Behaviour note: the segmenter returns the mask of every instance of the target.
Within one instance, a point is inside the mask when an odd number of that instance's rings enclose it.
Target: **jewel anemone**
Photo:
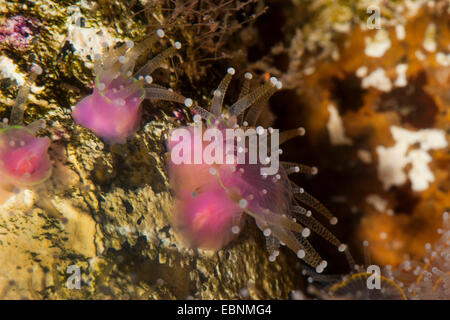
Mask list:
[[[299,164],[280,162],[278,171],[269,173],[272,160],[276,160],[281,152],[279,145],[294,137],[304,135],[303,127],[279,133],[275,142],[272,138],[278,131],[271,128],[255,127],[262,103],[282,86],[281,82],[274,77],[254,90],[250,90],[251,73],[246,73],[241,93],[239,99],[229,107],[223,108],[224,97],[235,70],[231,67],[215,91],[209,109],[202,108],[193,103],[189,103],[194,113],[194,125],[173,129],[169,134],[168,148],[170,153],[168,168],[171,186],[175,196],[175,208],[172,220],[175,227],[190,247],[215,250],[222,249],[241,232],[246,215],[252,217],[265,236],[269,253],[269,260],[274,262],[279,253],[279,245],[285,245],[295,252],[297,256],[321,273],[327,265],[307,239],[312,231],[323,237],[345,254],[350,262],[353,261],[346,245],[342,243],[323,225],[313,216],[312,211],[322,214],[333,226],[338,220],[316,199],[288,178],[290,174],[296,173],[317,174],[317,168]],[[271,145],[263,151],[261,143],[257,147],[257,153],[263,152],[263,161],[257,162],[250,160],[258,139],[271,137]],[[214,132],[199,142],[195,135],[195,131],[200,129],[205,132],[212,128]],[[210,154],[209,160],[191,159],[196,154]],[[241,132],[231,139],[225,132],[230,129]]]
[[[19,91],[16,101],[12,109],[10,119],[4,119],[0,126],[0,200],[5,200],[7,194],[11,187],[19,188],[32,187],[45,181],[50,177],[52,170],[52,164],[48,153],[48,149],[50,145],[50,139],[46,137],[35,137],[36,133],[45,126],[45,120],[37,120],[26,126],[23,125],[23,116],[25,108],[25,104],[32,84],[38,75],[42,73],[41,67],[34,65],[30,76],[24,85]]]
[[[174,42],[174,46],[166,49],[162,53],[151,59],[138,70],[134,71],[136,60],[152,46],[160,38],[164,37],[164,30],[158,29],[154,35],[138,44],[128,41],[117,48],[108,48],[104,55],[96,55],[94,64],[95,82],[93,93],[80,101],[73,108],[72,116],[76,123],[89,129],[109,143],[123,143],[138,130],[141,117],[141,105],[144,99],[174,101],[184,103],[186,98],[170,90],[153,83],[152,72],[163,65],[165,60],[173,56],[182,45],[178,42]]]

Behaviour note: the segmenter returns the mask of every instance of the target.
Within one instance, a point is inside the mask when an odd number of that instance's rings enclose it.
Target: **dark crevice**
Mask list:
[[[420,201],[420,197],[416,196],[412,190],[409,182],[400,187],[395,187],[391,188],[390,192],[394,193],[397,200],[397,202],[393,210],[397,213],[405,214],[409,215],[413,214],[415,208]]]
[[[316,144],[312,144],[307,132],[305,137],[298,137],[289,141],[281,146],[283,153],[280,160],[296,162],[319,167],[319,175],[313,176],[294,174],[288,177],[316,198],[334,214],[340,221],[335,227],[331,225],[316,212],[315,217],[344,243],[351,244],[352,238],[352,231],[357,225],[360,217],[356,214],[349,214],[349,204],[358,199],[348,199],[349,203],[337,203],[333,201],[333,197],[351,194],[350,189],[355,186],[348,181],[359,181],[361,175],[365,175],[365,167],[353,166],[355,156],[348,146],[330,148],[329,138],[325,130],[323,135]],[[308,118],[307,114],[310,110],[303,101],[303,97],[294,90],[280,90],[270,100],[271,111],[275,114],[275,122],[273,126],[282,132],[297,127],[305,126]],[[332,261],[327,272],[348,272],[348,265],[344,255],[329,243],[313,233],[310,239],[313,245],[324,259]]]
[[[255,25],[258,30],[261,39],[264,39],[264,41],[257,41],[258,44],[248,49],[248,61],[253,62],[258,61],[268,54],[273,46],[284,39],[284,34],[283,29],[286,23],[286,19],[283,12],[281,7],[271,6],[267,12],[258,19]]]
[[[408,79],[408,85],[404,87],[394,89],[388,93],[381,95],[379,107],[380,111],[396,111],[400,116],[404,124],[409,124],[416,128],[420,129],[433,127],[438,112],[438,108],[433,99],[424,89],[427,83],[427,78],[425,72],[422,71],[417,75]]]
[[[336,77],[332,78],[332,85],[331,92],[332,98],[336,100],[340,114],[344,114],[348,111],[352,111],[356,112],[362,107],[364,102],[363,97],[366,92],[361,86],[361,80],[354,74],[348,74],[341,78]]]

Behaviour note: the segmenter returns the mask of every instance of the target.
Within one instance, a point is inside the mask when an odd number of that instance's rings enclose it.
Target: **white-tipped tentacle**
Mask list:
[[[218,87],[214,92],[214,93],[211,105],[211,111],[210,111],[213,115],[217,117],[221,114],[224,97],[232,77],[235,73],[235,69],[231,67],[227,69],[227,73],[223,79],[220,83]]]
[[[153,87],[146,87],[144,88],[145,92],[145,97],[148,99],[162,100],[167,101],[171,101],[180,103],[184,104],[186,100],[187,99],[183,96],[179,94],[165,88],[161,87],[151,86]]]
[[[176,49],[172,47],[167,49],[166,49],[161,53],[155,57],[153,58],[142,67],[141,68],[137,73],[136,71],[135,77],[138,78],[141,76],[146,77],[144,76],[150,75],[153,71],[161,66],[165,60],[171,57],[176,54]]]
[[[28,125],[27,124],[27,129],[34,134],[41,130],[45,128],[45,120],[41,119],[34,121]]]
[[[242,113],[260,99],[265,96],[271,96],[277,89],[276,85],[271,81],[263,85],[262,85],[244,97],[235,102],[230,108],[230,116],[237,116]]]
[[[11,112],[10,121],[9,120],[10,125],[23,125],[23,117],[27,99],[30,92],[32,83],[36,80],[37,76],[42,73],[42,68],[37,65],[33,65],[30,76],[28,78],[20,89],[16,99],[15,103],[12,108]]]

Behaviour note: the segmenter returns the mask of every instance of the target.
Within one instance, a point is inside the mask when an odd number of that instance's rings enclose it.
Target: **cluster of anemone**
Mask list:
[[[226,145],[233,145],[233,151],[225,156],[232,159],[231,164],[223,159],[209,163],[168,163],[170,180],[176,202],[173,223],[191,247],[216,250],[223,248],[243,230],[246,215],[251,216],[266,238],[270,261],[275,261],[280,252],[279,246],[283,244],[295,252],[297,256],[321,274],[328,264],[307,240],[313,231],[323,237],[345,254],[351,265],[353,261],[346,245],[342,243],[323,225],[313,216],[312,211],[319,213],[333,226],[338,220],[316,199],[288,178],[291,173],[317,174],[317,168],[294,163],[278,162],[278,157],[282,151],[278,146],[291,138],[305,134],[303,127],[278,134],[278,130],[255,127],[263,102],[283,85],[274,77],[254,90],[250,90],[251,73],[246,73],[239,99],[229,107],[223,108],[224,97],[235,70],[230,68],[214,93],[210,108],[203,108],[195,104],[193,100],[154,83],[151,75],[154,70],[162,66],[165,60],[174,55],[181,45],[178,41],[135,71],[136,61],[160,38],[164,37],[164,30],[158,29],[155,34],[138,44],[128,41],[117,47],[105,48],[105,54],[95,56],[94,72],[96,77],[93,93],[80,101],[74,106],[72,114],[75,123],[87,128],[108,143],[123,143],[138,130],[141,118],[141,106],[144,99],[172,101],[183,104],[196,114],[194,126],[184,128],[186,132],[194,132],[197,128],[216,129],[222,137],[215,137],[213,150],[226,149]],[[21,126],[26,95],[39,70],[35,71],[22,89],[12,113],[10,125],[3,125],[0,137],[0,175],[8,182],[21,187],[41,182],[50,176],[51,166],[47,151],[50,144],[49,138],[34,138],[35,131],[42,127],[42,119],[26,127]],[[210,147],[203,142],[197,144],[190,138],[184,138],[180,143],[186,153],[203,153]],[[230,142],[224,133],[229,129],[243,133]],[[261,163],[251,162],[252,153],[248,150],[254,150],[258,155],[265,154]],[[267,145],[256,145],[256,140],[271,137],[271,149],[267,150]],[[168,148],[172,156],[181,145],[170,139]]]
[[[334,300],[407,300],[407,296],[401,286],[394,280],[381,272],[376,274],[374,269],[363,270],[359,267],[355,268],[359,271],[342,276],[344,277],[327,275],[320,278],[315,275],[311,275],[308,280],[315,283],[309,286],[308,290],[310,294],[317,296],[323,299]],[[378,281],[378,285],[374,284]]]
[[[25,104],[32,84],[38,75],[42,73],[41,67],[34,65],[32,69],[31,75],[19,92],[15,103],[12,109],[10,119],[4,119],[0,126],[0,202],[6,200],[11,192],[18,189],[31,187],[41,183],[50,177],[52,170],[52,166],[48,152],[50,144],[50,139],[46,137],[35,137],[36,133],[45,126],[45,120],[37,120],[26,126],[23,123],[23,116],[25,108]]]
[[[177,128],[171,132],[168,145],[170,153],[169,172],[170,181],[175,195],[175,211],[173,223],[190,247],[218,250],[225,246],[241,232],[246,215],[252,217],[265,236],[269,253],[269,260],[274,262],[280,252],[279,245],[285,245],[296,253],[298,257],[321,273],[327,265],[307,239],[313,231],[337,247],[340,252],[344,252],[352,266],[353,261],[346,245],[342,243],[323,225],[312,215],[312,210],[324,216],[333,226],[338,220],[316,199],[289,179],[288,175],[295,173],[317,174],[317,168],[299,164],[280,162],[279,169],[269,173],[272,160],[277,160],[282,151],[278,146],[291,138],[302,135],[306,132],[301,128],[286,131],[279,134],[272,128],[266,129],[255,126],[263,100],[267,99],[282,86],[281,82],[273,76],[267,83],[250,91],[249,81],[253,76],[249,73],[245,74],[245,80],[239,99],[230,106],[223,108],[224,97],[235,70],[229,67],[227,74],[214,92],[210,107],[206,109],[193,104],[192,108],[196,114],[193,127]],[[209,144],[197,139],[195,130],[207,131],[212,128],[215,133],[213,137],[208,137]],[[257,139],[279,135],[271,142],[270,151],[262,144],[257,145]],[[211,154],[213,161],[199,161],[191,158],[194,154]],[[251,161],[252,151],[264,154],[262,162]],[[238,135],[231,139],[225,132],[230,128]]]
[[[437,230],[441,236],[437,243],[433,245],[429,243],[425,244],[426,256],[420,261],[412,261],[408,260],[404,262],[394,270],[388,268],[387,272],[389,277],[401,285],[409,299],[430,300],[446,300],[450,299],[450,215],[448,211],[443,214],[443,227]]]
[[[382,269],[374,265],[366,266],[366,271],[360,266],[356,266],[357,272],[346,275],[339,279],[332,276],[318,277],[313,275],[311,279],[315,280],[318,285],[308,287],[311,293],[326,299],[373,300],[405,300],[409,299],[416,300],[449,300],[450,294],[450,215],[447,211],[443,213],[443,226],[437,232],[442,236],[434,245],[426,244],[426,256],[419,261],[406,260],[394,269],[389,264]],[[371,287],[367,285],[379,280],[379,287]],[[367,241],[364,245],[368,245]]]
[[[140,107],[144,99],[153,99],[173,101],[184,103],[189,106],[191,100],[153,83],[151,73],[162,65],[166,59],[174,55],[181,46],[180,42],[174,42],[173,47],[167,49],[149,61],[138,70],[134,71],[136,60],[160,38],[164,37],[164,31],[159,28],[154,35],[137,45],[130,41],[117,48],[107,48],[106,54],[96,56],[94,71],[96,75],[94,92],[80,101],[73,110],[73,117],[75,122],[88,128],[109,143],[124,143],[139,127],[141,111]],[[32,84],[42,72],[41,66],[33,65],[30,76],[19,91],[16,101],[11,111],[10,119],[5,119],[0,124],[0,202],[7,200],[15,191],[36,186],[47,180],[52,174],[52,165],[48,152],[50,145],[50,139],[46,137],[36,137],[36,133],[45,126],[45,120],[37,120],[26,126],[22,124],[27,99]]]
[[[136,45],[130,40],[118,48],[104,48],[108,51],[103,55],[95,56],[94,72],[96,76],[94,90],[92,94],[79,101],[73,109],[72,115],[76,123],[90,129],[98,136],[110,143],[123,143],[138,130],[141,117],[141,106],[144,99],[172,101],[189,104],[190,100],[170,90],[153,83],[152,72],[163,65],[165,60],[174,55],[181,46],[180,42],[175,42],[173,47],[169,48],[150,60],[138,70],[134,70],[137,59],[160,38],[164,37],[164,30],[158,29],[154,35]]]

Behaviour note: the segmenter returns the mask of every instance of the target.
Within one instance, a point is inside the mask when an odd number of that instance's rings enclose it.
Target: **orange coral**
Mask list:
[[[449,14],[445,12],[439,15],[425,8],[404,23],[405,38],[397,36],[396,27],[385,27],[381,30],[364,30],[359,26],[354,26],[348,35],[340,41],[339,54],[333,59],[314,62],[314,72],[303,75],[299,98],[302,104],[293,110],[307,130],[311,145],[322,153],[326,151],[337,155],[321,161],[319,167],[334,172],[341,171],[348,172],[346,181],[336,181],[339,191],[347,200],[348,208],[364,212],[356,234],[359,244],[364,240],[368,240],[370,253],[376,263],[397,265],[408,256],[418,259],[425,254],[424,244],[437,240],[436,231],[440,224],[441,213],[450,207],[450,156],[447,148],[430,151],[431,160],[429,168],[434,177],[425,190],[419,192],[408,182],[383,188],[383,183],[376,171],[380,161],[376,146],[392,147],[394,142],[390,129],[394,125],[414,132],[418,130],[432,128],[447,132],[450,128],[450,97],[447,92],[450,81],[450,65],[446,66],[443,57],[450,44],[450,32],[448,25]],[[351,143],[331,146],[325,135],[330,114],[327,108],[331,105],[337,106],[345,132]],[[375,54],[367,54],[367,42],[381,32],[388,37]],[[386,203],[377,209],[366,200],[371,193],[377,195]],[[435,37],[431,39],[432,45],[425,43],[431,28],[435,30]],[[377,70],[381,70],[371,83],[367,78]],[[287,127],[296,121],[295,117],[284,122]],[[358,155],[361,150],[367,155],[363,161]],[[412,169],[409,163],[404,169],[405,175]],[[415,149],[413,144],[408,151]]]

